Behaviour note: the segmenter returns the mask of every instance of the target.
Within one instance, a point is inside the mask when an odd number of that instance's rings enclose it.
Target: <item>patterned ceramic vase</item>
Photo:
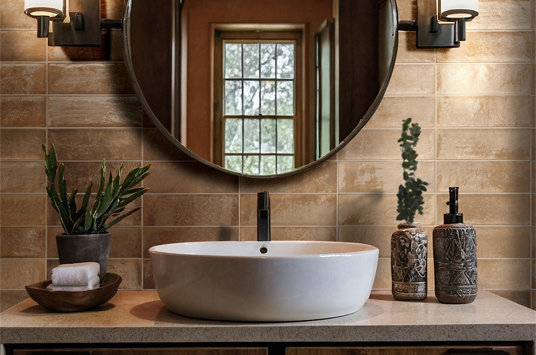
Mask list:
[[[424,300],[427,296],[427,244],[428,244],[426,232],[416,223],[414,224],[402,224],[398,225],[398,230],[392,234],[391,243],[391,262],[392,284],[392,294],[396,300]]]
[[[447,224],[436,227],[433,233],[433,246],[435,277],[435,294],[439,301],[443,303],[470,303],[477,297],[477,268],[476,235],[475,228],[469,225],[461,223],[455,224]]]

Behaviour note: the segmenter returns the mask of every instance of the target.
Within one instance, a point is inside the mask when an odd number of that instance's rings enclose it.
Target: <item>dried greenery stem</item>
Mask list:
[[[414,148],[417,146],[421,132],[421,127],[416,123],[411,123],[412,119],[409,118],[403,121],[401,138],[397,141],[400,143],[403,161],[402,165],[403,169],[403,176],[405,183],[399,186],[398,195],[397,220],[404,220],[407,224],[412,224],[416,213],[423,214],[423,192],[427,191],[426,187],[428,183],[416,177],[415,173],[417,169],[417,159],[418,155]]]
[[[92,209],[89,205],[93,184],[91,180],[85,193],[81,207],[78,209],[76,205],[76,197],[79,190],[74,190],[71,194],[67,195],[67,183],[64,177],[64,163],[58,163],[55,148],[52,144],[48,154],[45,143],[43,149],[45,153],[45,169],[49,184],[46,189],[52,205],[59,215],[63,229],[68,234],[89,234],[106,233],[108,229],[141,208],[137,207],[121,215],[127,205],[148,191],[148,188],[135,187],[149,174],[150,165],[140,168],[133,169],[126,177],[121,184],[120,180],[123,166],[121,165],[114,179],[110,171],[108,182],[106,185],[106,164],[104,159],[101,169],[101,179],[99,188]],[[118,217],[110,222],[106,223],[110,217]]]

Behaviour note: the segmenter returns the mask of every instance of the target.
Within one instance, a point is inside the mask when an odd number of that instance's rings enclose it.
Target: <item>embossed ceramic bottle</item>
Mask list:
[[[476,232],[474,227],[463,223],[463,215],[458,212],[458,187],[449,187],[450,199],[447,203],[450,207],[450,212],[444,215],[444,224],[436,227],[433,232],[433,248],[435,275],[435,294],[440,303],[448,303],[455,304],[470,303],[477,297],[477,266],[476,243]]]
[[[392,234],[391,241],[391,259],[392,291],[393,297],[397,300],[413,301],[424,300],[427,296],[427,259],[428,241],[426,233],[417,223],[413,224],[399,224],[397,231]]]

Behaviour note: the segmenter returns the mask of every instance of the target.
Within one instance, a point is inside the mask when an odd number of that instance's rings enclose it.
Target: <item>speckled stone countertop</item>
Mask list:
[[[4,344],[59,343],[204,343],[217,342],[221,343],[320,342],[448,342],[475,341],[492,342],[509,341],[536,341],[536,312],[482,290],[473,303],[465,305],[447,305],[438,303],[433,294],[424,302],[395,302],[389,292],[374,292],[364,306],[354,314],[325,320],[281,323],[245,323],[199,320],[182,317],[166,310],[154,291],[120,291],[109,303],[95,310],[76,313],[50,313],[29,298],[0,315],[0,342]]]

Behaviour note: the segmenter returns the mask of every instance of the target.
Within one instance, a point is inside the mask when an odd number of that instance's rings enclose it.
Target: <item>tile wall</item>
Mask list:
[[[415,50],[415,34],[401,33],[397,63],[386,97],[367,127],[344,149],[332,159],[304,173],[280,179],[268,180],[241,179],[209,169],[177,152],[145,118],[133,92],[122,59],[121,31],[103,35],[105,45],[101,49],[47,47],[46,40],[36,38],[35,22],[23,15],[23,0],[2,0],[0,10],[0,300],[2,310],[27,297],[23,286],[45,279],[57,262],[54,236],[61,231],[57,217],[46,200],[41,143],[55,144],[61,161],[65,161],[69,188],[85,189],[89,177],[97,180],[101,158],[105,157],[112,171],[122,162],[129,168],[152,163],[152,174],[144,184],[152,189],[141,200],[142,210],[111,230],[113,237],[109,270],[123,276],[122,289],[137,290],[154,288],[147,250],[152,245],[171,242],[210,240],[251,240],[255,238],[255,192],[266,189],[272,193],[273,239],[301,239],[364,242],[380,247],[380,260],[374,289],[390,289],[390,235],[396,228],[396,190],[401,181],[400,153],[397,144],[402,120],[410,116],[424,128],[419,146],[419,176],[431,184],[425,196],[425,212],[417,218],[431,236],[433,227],[442,222],[449,185],[461,187],[460,209],[466,221],[477,227],[479,286],[527,306],[536,305],[536,227],[536,177],[536,164],[535,63],[534,0],[480,0],[480,16],[468,25],[467,42],[458,50]],[[107,18],[120,18],[121,0],[104,0],[103,12]],[[401,21],[415,17],[415,0],[399,0]],[[430,289],[434,286],[430,267]]]

